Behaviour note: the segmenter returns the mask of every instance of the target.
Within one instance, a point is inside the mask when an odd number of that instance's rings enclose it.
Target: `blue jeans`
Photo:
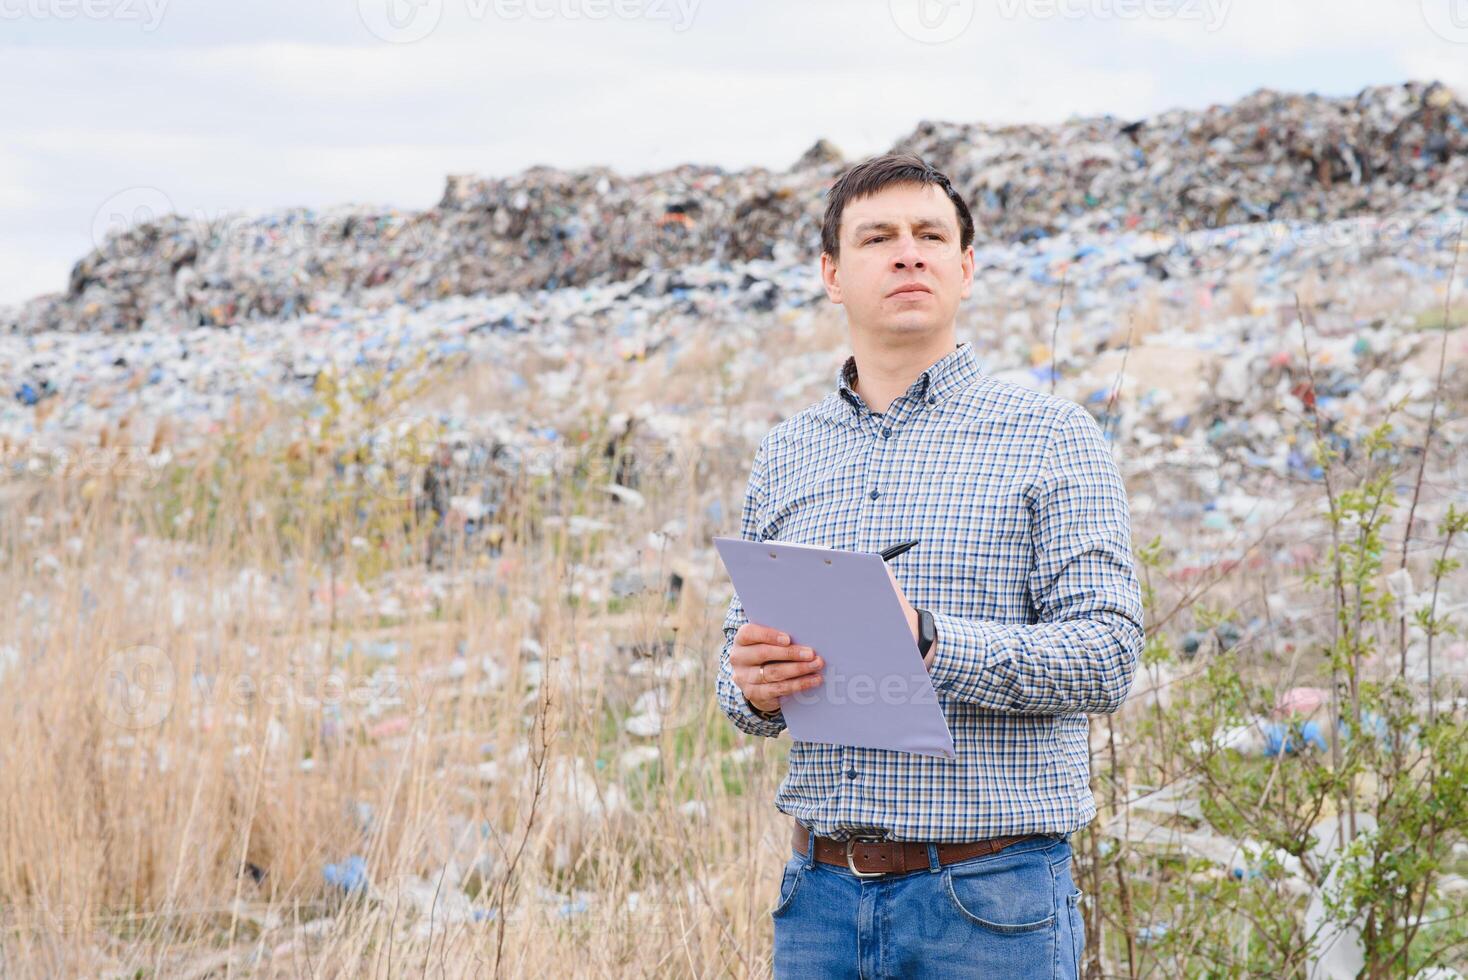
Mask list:
[[[1025,978],[1078,978],[1084,943],[1084,929],[1071,872],[1071,849],[1067,837],[1045,836],[1015,844],[998,853],[944,865],[937,864],[936,847],[929,844],[929,868],[862,880],[848,869],[820,863],[792,848],[770,916],[774,926],[774,977],[779,978]]]

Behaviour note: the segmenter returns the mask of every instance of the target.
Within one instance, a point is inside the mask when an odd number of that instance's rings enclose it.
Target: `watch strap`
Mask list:
[[[779,717],[779,710],[771,713],[766,712],[753,705],[746,696],[746,702],[752,712],[762,719],[773,721]]]
[[[919,609],[915,607],[919,619],[918,640],[918,648],[921,655],[926,656],[935,641],[935,624],[931,613],[925,609]]]

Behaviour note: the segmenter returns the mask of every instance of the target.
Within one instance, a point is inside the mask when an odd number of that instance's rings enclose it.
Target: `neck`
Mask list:
[[[923,338],[922,342],[893,345],[854,336],[852,342],[858,378],[852,387],[873,413],[885,413],[890,403],[905,392],[923,371],[955,350],[957,346],[955,331],[951,328],[934,338]]]

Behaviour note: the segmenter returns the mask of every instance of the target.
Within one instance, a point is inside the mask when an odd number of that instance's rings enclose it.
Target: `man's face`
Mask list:
[[[822,274],[830,301],[844,305],[851,328],[881,334],[923,334],[945,329],[953,323],[959,301],[970,296],[974,262],[972,247],[960,249],[957,209],[939,186],[906,183],[889,186],[872,195],[847,202],[841,221],[839,261],[822,254]]]

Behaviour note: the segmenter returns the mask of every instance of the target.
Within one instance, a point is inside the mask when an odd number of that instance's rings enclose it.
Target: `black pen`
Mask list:
[[[919,543],[919,539],[915,539],[904,542],[889,547],[879,553],[884,561],[888,561],[912,548]]]

